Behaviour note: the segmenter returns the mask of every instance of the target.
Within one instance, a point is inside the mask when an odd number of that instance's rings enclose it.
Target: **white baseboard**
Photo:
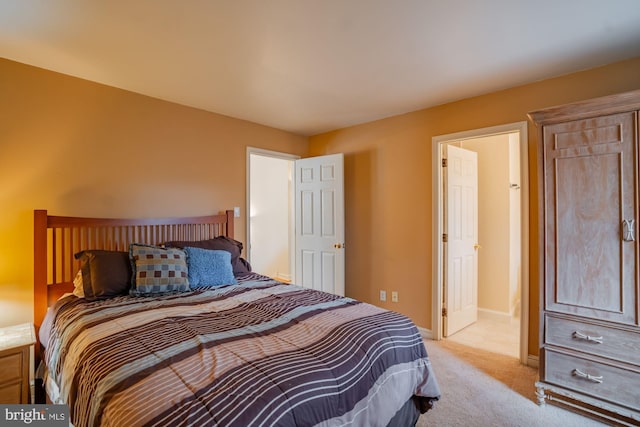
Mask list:
[[[537,356],[532,355],[528,355],[527,360],[527,366],[529,366],[533,368],[538,368],[539,366],[539,357]]]
[[[478,317],[481,318],[494,321],[503,322],[507,323],[511,321],[512,318],[509,312],[502,312],[488,309],[478,308]]]
[[[291,275],[286,273],[278,272],[277,272],[275,276],[275,279],[286,283],[291,283]]]
[[[433,335],[432,330],[420,327],[417,327],[423,339],[427,339],[431,340],[433,339]]]

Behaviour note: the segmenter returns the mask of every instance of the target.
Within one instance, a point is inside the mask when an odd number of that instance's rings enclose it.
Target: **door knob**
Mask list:
[[[477,250],[481,248],[481,245],[477,244],[474,245],[474,250]]]
[[[347,246],[343,243],[336,243],[338,244],[334,244],[334,248],[339,249],[344,248]]]

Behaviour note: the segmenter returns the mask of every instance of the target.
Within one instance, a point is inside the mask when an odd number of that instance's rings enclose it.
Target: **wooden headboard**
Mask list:
[[[222,214],[197,217],[151,219],[134,219],[90,218],[51,216],[44,210],[34,210],[34,323],[37,331],[41,325],[49,305],[53,304],[64,293],[73,291],[73,280],[80,267],[79,261],[74,258],[75,253],[88,249],[128,251],[130,243],[138,243],[156,245],[172,240],[191,241],[203,240],[221,236],[234,237],[234,218],[232,209]]]

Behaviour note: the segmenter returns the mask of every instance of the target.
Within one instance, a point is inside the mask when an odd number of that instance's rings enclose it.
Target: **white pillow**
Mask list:
[[[84,292],[83,283],[82,272],[79,270],[75,277],[73,281],[74,285],[74,289],[73,294],[74,295],[81,298],[84,298]]]

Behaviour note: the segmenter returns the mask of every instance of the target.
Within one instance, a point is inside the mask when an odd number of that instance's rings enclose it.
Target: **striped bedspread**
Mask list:
[[[56,384],[62,401],[69,404],[72,422],[76,427],[100,425],[111,426],[166,425],[193,426],[334,426],[343,425],[366,426],[386,425],[402,405],[414,395],[424,412],[440,395],[424,345],[415,325],[405,316],[350,299],[253,276],[237,285],[156,297],[123,297],[91,302],[71,296],[59,300],[51,314],[55,317],[45,355],[50,379]]]

